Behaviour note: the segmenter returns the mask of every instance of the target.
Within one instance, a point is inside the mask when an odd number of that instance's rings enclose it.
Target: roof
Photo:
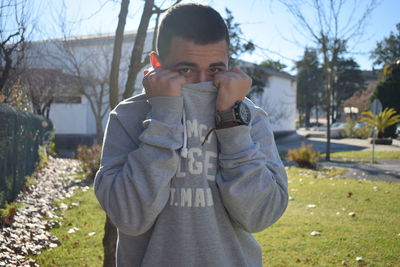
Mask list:
[[[52,42],[68,41],[74,44],[77,44],[85,46],[86,45],[93,45],[98,44],[98,41],[113,43],[115,38],[115,33],[106,33],[104,34],[94,34],[81,36],[62,38],[60,38],[45,40],[31,42],[32,44],[36,44]],[[136,39],[135,38],[137,31],[128,31],[124,32],[124,41],[132,42]],[[146,34],[152,34],[154,31],[154,29],[149,29]]]
[[[239,60],[239,66],[255,68],[262,70],[265,74],[279,77],[293,81],[296,81],[296,77],[286,72],[280,71],[267,67],[263,66],[253,63],[241,60]]]

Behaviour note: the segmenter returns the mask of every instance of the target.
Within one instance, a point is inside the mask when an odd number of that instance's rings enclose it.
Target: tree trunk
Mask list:
[[[111,110],[115,108],[118,103],[119,99],[118,97],[119,93],[119,88],[118,84],[119,78],[119,71],[123,40],[124,30],[126,23],[126,19],[128,11],[129,5],[129,0],[122,0],[121,4],[121,8],[118,21],[118,25],[116,31],[115,39],[114,43],[113,56],[111,65],[110,76],[110,90],[109,94],[110,100],[110,106]]]
[[[102,120],[101,116],[96,116],[95,121],[96,119],[96,138],[97,144],[101,145],[103,140],[104,131],[103,130],[102,124]]]
[[[7,79],[9,78],[10,71],[12,66],[12,60],[9,55],[5,55],[4,58],[5,64],[3,69],[2,70],[2,74],[0,77],[0,92],[3,92],[3,95],[5,96],[6,102],[9,96],[9,90],[5,87]],[[4,53],[6,53],[5,51]]]
[[[138,73],[141,69],[143,67],[142,58],[147,31],[150,19],[153,13],[152,11],[154,6],[154,0],[146,0],[138,30],[135,39],[134,45],[131,56],[128,74],[128,77],[123,95],[123,99],[129,98],[135,90],[134,85],[135,87],[135,81]]]
[[[331,81],[331,77],[330,79],[331,73],[328,73],[327,89],[327,98],[326,102],[327,108],[326,118],[327,128],[327,133],[326,152],[326,161],[330,161],[330,157],[331,141],[331,136],[330,132],[331,126],[330,118],[331,106],[331,98],[332,94]]]
[[[116,260],[115,255],[117,239],[117,230],[115,226],[112,223],[108,216],[107,215],[104,230],[105,232],[103,240],[104,256],[103,267],[115,267],[116,265]]]
[[[311,107],[308,105],[307,104],[305,111],[305,127],[308,129],[310,126],[310,119]]]

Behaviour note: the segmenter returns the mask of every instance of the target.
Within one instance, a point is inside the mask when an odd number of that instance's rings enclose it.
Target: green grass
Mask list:
[[[10,216],[12,217],[18,209],[24,206],[24,204],[22,203],[13,202],[9,203],[7,201],[4,208],[0,209],[0,220],[3,218],[10,217]]]
[[[262,248],[263,256],[263,266],[342,266],[342,260],[349,266],[396,266],[400,260],[400,183],[391,183],[376,181],[362,181],[339,178],[344,169],[326,169],[314,171],[292,167],[288,169],[289,181],[289,193],[292,198],[286,211],[282,218],[271,227],[254,235]],[[102,266],[102,240],[105,216],[93,194],[92,189],[86,193],[78,192],[68,203],[80,201],[79,207],[68,210],[64,213],[66,218],[61,227],[52,231],[62,242],[61,246],[50,251],[44,252],[36,258],[40,266]],[[66,232],[73,227],[77,227],[81,229],[73,235]],[[319,231],[321,236],[313,236],[309,234],[313,231]],[[355,262],[358,255],[364,258],[363,262]],[[88,232],[96,232],[96,236],[88,237]],[[356,212],[356,217],[349,216],[348,212]],[[316,208],[307,208],[308,204],[315,204]]]
[[[319,172],[291,167],[288,172],[290,182],[289,187],[289,194],[294,199],[289,202],[288,209],[280,220],[268,229],[254,235],[263,249],[263,266],[342,266],[342,260],[349,266],[397,266],[400,261],[400,223],[400,184],[375,181],[362,181],[336,178],[340,175],[337,170],[333,171],[328,169]],[[312,231],[319,231],[321,236],[311,236]],[[364,258],[363,262],[355,262],[358,255]],[[357,215],[353,218],[347,214],[354,211]],[[315,204],[316,208],[307,208],[308,204]],[[348,197],[350,191],[352,197]]]
[[[40,255],[33,257],[40,266],[102,266],[103,258],[103,253],[102,240],[104,233],[105,214],[96,199],[93,192],[93,186],[89,191],[85,192],[77,190],[72,198],[61,202],[69,205],[74,202],[79,203],[78,207],[66,210],[63,214],[64,218],[60,227],[51,230],[51,234],[56,235],[61,243],[59,247],[44,251]],[[81,229],[73,234],[68,234],[68,230],[74,227]],[[88,234],[94,232],[97,234],[90,236]]]
[[[372,156],[372,150],[364,151],[366,150],[362,151],[355,151],[337,152],[331,153],[331,158],[344,158],[363,159],[370,159]],[[400,151],[375,151],[374,155],[375,159],[395,159],[400,160]],[[325,157],[325,154],[322,154],[321,157]]]

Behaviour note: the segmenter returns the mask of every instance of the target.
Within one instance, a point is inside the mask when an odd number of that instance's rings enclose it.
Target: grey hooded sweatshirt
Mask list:
[[[260,247],[250,233],[261,231],[279,219],[287,206],[288,197],[286,172],[278,154],[266,113],[246,98],[245,103],[250,107],[252,119],[250,125],[215,130],[215,105],[217,90],[210,82],[184,85],[180,97],[155,97],[147,98],[144,94],[133,97],[122,102],[110,114],[104,141],[101,165],[95,180],[95,193],[102,206],[118,229],[117,266],[170,267],[244,267],[262,267],[262,256]],[[206,141],[208,131],[212,131]]]

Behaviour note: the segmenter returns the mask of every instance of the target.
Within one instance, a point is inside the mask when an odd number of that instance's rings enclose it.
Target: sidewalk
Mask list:
[[[400,160],[378,160],[379,164],[364,163],[360,163],[342,162],[333,160],[335,161],[317,163],[319,167],[331,167],[344,168],[348,169],[342,176],[346,178],[361,180],[383,181],[392,182],[400,182]]]
[[[336,167],[349,169],[343,176],[344,177],[353,179],[380,180],[391,182],[400,182],[400,160],[384,160],[377,158],[378,164],[362,163],[334,159],[329,162],[322,161],[318,165],[322,167]],[[326,149],[326,138],[322,137],[315,137],[305,138],[309,135],[309,131],[302,130],[293,135],[277,139],[276,142],[279,153],[286,152],[291,149],[300,147],[302,143],[311,144],[314,150],[325,153]],[[372,145],[366,140],[351,138],[345,138],[341,139],[331,139],[331,152],[350,151],[359,151],[368,150],[372,151]],[[375,151],[398,151],[400,154],[400,140],[393,140],[393,145],[375,145]],[[368,161],[372,159],[358,159],[355,161]]]
[[[313,131],[309,131],[302,129],[297,131],[297,134],[292,135],[278,139],[276,141],[278,148],[280,152],[289,150],[290,149],[300,147],[302,142],[306,144],[311,144],[314,150],[316,150],[322,153],[325,153],[326,147],[326,137],[323,137],[324,132]],[[331,139],[331,152],[348,151],[353,151],[372,150],[373,145],[369,143],[369,141],[364,139],[350,138],[343,138],[341,139]],[[375,145],[375,151],[400,151],[400,140],[393,139],[393,145]]]

